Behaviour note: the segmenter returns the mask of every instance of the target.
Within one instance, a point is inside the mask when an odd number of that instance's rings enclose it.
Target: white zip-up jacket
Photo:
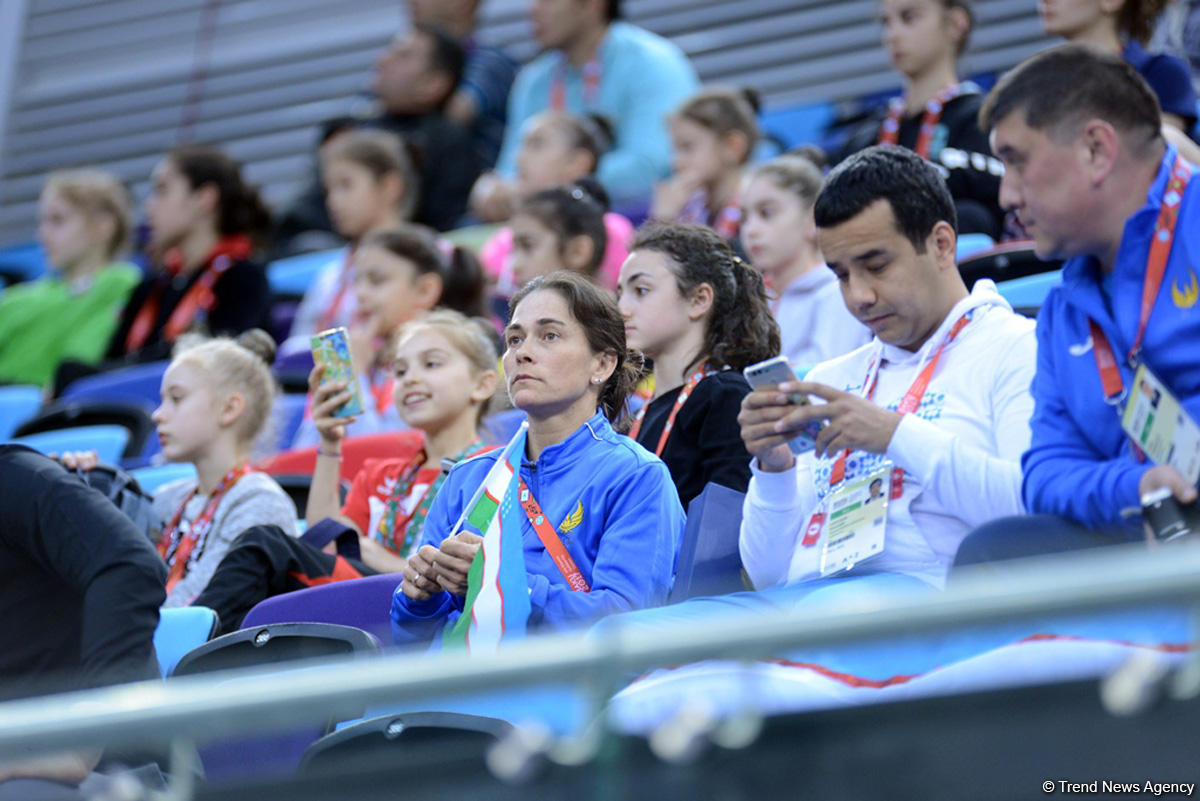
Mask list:
[[[880,352],[882,360],[873,402],[894,410],[961,315],[973,309],[972,319],[946,348],[915,413],[904,415],[884,456],[853,451],[846,464],[846,481],[876,470],[887,459],[904,470],[903,496],[888,503],[884,552],[853,567],[848,575],[889,572],[911,575],[940,589],[962,538],[976,526],[1002,516],[1023,514],[1020,457],[1029,445],[1033,402],[1029,391],[1036,365],[1034,322],[1014,313],[989,280],[982,280],[953,309],[930,339],[915,353],[876,340],[844,356],[818,365],[805,379],[861,395],[872,357]],[[811,452],[798,457],[794,469],[778,473],[763,472],[754,459],[739,539],[742,563],[756,588],[790,585],[819,576],[819,563],[826,532],[811,547],[800,544],[809,519],[828,493],[834,456],[816,460]]]

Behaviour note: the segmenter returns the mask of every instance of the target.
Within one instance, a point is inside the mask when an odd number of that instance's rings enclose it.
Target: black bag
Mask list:
[[[144,491],[133,476],[122,468],[106,464],[98,464],[90,470],[77,469],[73,471],[84,483],[102,493],[119,509],[149,538],[153,538],[153,532],[157,527],[153,507],[153,497]]]

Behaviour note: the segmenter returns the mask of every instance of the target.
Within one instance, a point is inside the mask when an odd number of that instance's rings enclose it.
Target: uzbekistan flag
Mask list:
[[[525,448],[527,423],[522,423],[516,434],[504,449],[469,503],[455,528],[454,533],[467,526],[483,537],[483,542],[474,559],[468,577],[468,588],[463,613],[447,632],[444,638],[445,645],[461,645],[474,653],[496,652],[503,638],[523,637],[530,610],[529,595],[522,541],[522,512],[518,503],[520,460]]]

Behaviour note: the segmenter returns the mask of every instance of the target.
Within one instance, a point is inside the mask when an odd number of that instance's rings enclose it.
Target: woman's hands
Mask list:
[[[426,601],[435,592],[443,590],[459,595],[466,595],[470,567],[483,541],[480,536],[467,532],[460,533],[443,541],[439,547],[424,545],[408,559],[401,588],[405,595],[415,601]]]

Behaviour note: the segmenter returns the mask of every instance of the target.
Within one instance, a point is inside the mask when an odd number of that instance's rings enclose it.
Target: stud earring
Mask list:
[[[599,378],[597,377],[592,377],[591,382],[596,385],[598,385],[601,383]]]

